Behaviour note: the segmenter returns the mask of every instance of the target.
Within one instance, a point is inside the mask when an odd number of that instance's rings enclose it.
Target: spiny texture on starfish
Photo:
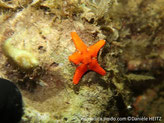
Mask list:
[[[100,49],[104,46],[105,42],[105,40],[101,40],[96,43],[93,45],[89,47],[88,48],[80,38],[76,32],[71,32],[72,39],[74,43],[77,50],[77,51],[70,56],[69,55],[69,60],[75,64],[77,65],[77,67],[73,78],[73,82],[74,84],[78,84],[79,81],[85,72],[89,70],[92,70],[102,75],[105,75],[106,73],[104,69],[100,67],[100,66],[97,61],[97,55]]]

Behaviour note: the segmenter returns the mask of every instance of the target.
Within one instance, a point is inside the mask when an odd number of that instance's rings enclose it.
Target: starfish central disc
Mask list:
[[[92,58],[90,54],[86,52],[85,54],[83,53],[81,57],[83,58],[82,61],[83,64],[89,64],[90,63]]]

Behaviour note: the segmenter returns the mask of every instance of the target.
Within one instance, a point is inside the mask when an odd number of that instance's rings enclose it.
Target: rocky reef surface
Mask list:
[[[130,116],[139,117],[143,116],[150,117],[164,117],[163,107],[164,69],[164,1],[162,0],[108,0],[64,0],[60,1],[54,0],[8,0],[10,1],[0,0],[0,77],[8,79],[14,82],[21,91],[23,96],[25,113],[21,122],[41,122],[48,123],[60,121],[63,122],[97,122],[101,121],[106,122],[110,120],[104,118],[119,117],[126,117]],[[86,45],[91,45],[102,39],[106,40],[106,44],[100,51],[98,55],[98,63],[106,70],[107,74],[102,76],[92,71],[87,72],[81,79],[78,85],[74,85],[72,81],[76,66],[69,61],[68,57],[76,50],[70,35],[71,32],[77,32]]]

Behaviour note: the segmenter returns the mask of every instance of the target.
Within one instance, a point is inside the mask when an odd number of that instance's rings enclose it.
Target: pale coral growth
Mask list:
[[[0,0],[0,7],[14,9],[18,8],[16,7],[21,7],[25,5],[27,5],[33,0],[10,0],[4,1],[6,0]]]
[[[39,61],[37,59],[33,54],[34,53],[31,53],[28,51],[20,49],[18,49],[11,45],[11,43],[12,39],[10,38],[6,40],[3,45],[3,49],[7,57],[8,57],[13,61],[19,66],[24,69],[28,69],[33,68],[39,65]]]
[[[82,17],[87,19],[89,22],[92,18],[96,20],[102,18],[108,10],[110,6],[110,5],[112,2],[112,0],[85,0],[85,4],[83,4],[83,11],[84,11],[82,15]]]
[[[100,18],[104,16],[104,14],[108,11],[109,3],[112,1],[110,0],[90,0],[88,1],[89,0],[86,1],[89,7],[90,9],[91,7],[91,9],[98,18]]]
[[[45,1],[40,4],[41,6],[49,8],[51,13],[54,13],[57,17],[61,18],[62,17],[70,16],[69,17],[73,16],[73,14],[76,14],[74,13],[79,14],[81,11],[82,13],[82,10],[80,4],[77,0],[47,0]]]
[[[17,6],[9,4],[1,0],[0,1],[0,7],[7,8],[15,8]]]
[[[9,18],[12,14],[13,13],[6,12],[2,12],[4,11],[0,12],[0,25],[2,23]]]

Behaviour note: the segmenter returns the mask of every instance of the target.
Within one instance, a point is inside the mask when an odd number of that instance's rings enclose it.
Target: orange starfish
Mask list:
[[[105,75],[106,73],[104,69],[100,67],[100,66],[97,61],[97,55],[100,49],[104,46],[105,42],[105,40],[101,40],[99,41],[95,44],[89,47],[88,48],[80,38],[76,32],[71,32],[72,39],[74,43],[77,50],[77,51],[70,56],[69,55],[69,60],[75,64],[77,65],[77,67],[73,78],[73,82],[74,84],[78,84],[79,81],[85,72],[89,70],[92,70],[102,75]]]

